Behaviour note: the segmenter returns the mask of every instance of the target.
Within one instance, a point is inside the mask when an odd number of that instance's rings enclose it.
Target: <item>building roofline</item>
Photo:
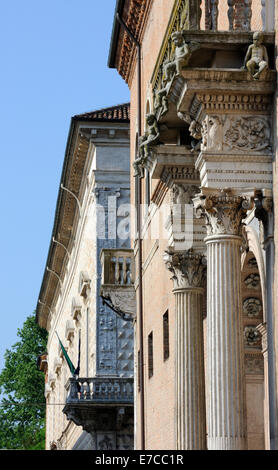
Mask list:
[[[67,171],[69,160],[69,152],[70,146],[74,132],[75,124],[73,118],[71,118],[65,153],[61,176],[60,181],[59,188],[56,205],[55,213],[50,245],[49,246],[47,258],[42,282],[39,294],[36,310],[36,320],[39,324],[39,317],[38,313],[40,308],[40,300],[45,289],[47,278],[48,273],[47,268],[50,264],[51,259],[54,246],[53,245],[53,237],[55,237],[57,230],[61,206],[63,192],[61,189],[61,185],[65,183],[65,176]]]
[[[117,19],[117,14],[122,15],[125,3],[126,0],[117,0],[116,6],[115,8],[114,19],[111,38],[110,43],[109,55],[108,60],[108,67],[111,68],[116,68],[116,63],[115,65],[116,60],[117,46],[121,25],[119,23]]]
[[[128,102],[108,107],[107,107],[76,115],[71,118],[75,121],[103,122],[130,123],[129,114],[130,103]],[[117,111],[121,112],[122,117],[119,117]],[[122,116],[126,113],[126,117]]]

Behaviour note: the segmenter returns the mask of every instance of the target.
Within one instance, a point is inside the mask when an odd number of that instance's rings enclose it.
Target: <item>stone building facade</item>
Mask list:
[[[277,396],[277,275],[278,271],[275,250],[277,239],[276,209],[277,81],[276,35],[278,16],[278,0],[243,0],[117,0],[108,66],[116,69],[129,86],[131,94],[130,146],[131,158],[131,203],[138,211],[130,220],[135,229],[132,244],[135,260],[135,285],[137,306],[135,326],[136,410],[136,449],[238,449],[278,449]]]
[[[46,449],[70,450],[91,449],[133,449],[133,326],[131,316],[122,317],[103,301],[100,292],[102,275],[101,254],[108,251],[113,258],[115,249],[121,249],[127,259],[130,245],[129,224],[125,209],[130,200],[129,103],[75,116],[71,122],[58,197],[52,237],[37,307],[37,322],[49,332],[47,355],[39,362],[46,375],[45,395],[46,399]],[[80,370],[71,374],[61,343],[76,369],[80,358]]]

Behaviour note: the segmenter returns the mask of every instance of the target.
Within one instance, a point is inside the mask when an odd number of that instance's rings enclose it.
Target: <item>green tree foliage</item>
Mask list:
[[[38,326],[35,319],[35,313],[27,318],[23,325],[22,329],[18,329],[18,333],[19,341],[14,344],[10,350],[6,350],[5,357],[5,365],[0,374],[0,391],[1,395],[0,418],[0,449],[20,449],[27,450],[44,449],[45,404],[44,389],[44,374],[37,367],[37,357],[46,351],[47,335],[46,331]]]

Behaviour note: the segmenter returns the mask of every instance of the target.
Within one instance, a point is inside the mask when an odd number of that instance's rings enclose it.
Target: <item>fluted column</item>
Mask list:
[[[207,245],[207,330],[208,404],[208,450],[241,450],[246,449],[246,407],[244,369],[241,287],[241,273],[240,248],[242,243],[241,230],[241,223],[246,214],[246,210],[250,202],[246,199],[226,191],[216,192],[201,196],[196,208],[201,210],[206,219],[207,223],[208,236],[205,241]]]
[[[202,312],[204,288],[202,288],[205,268],[204,257],[200,254],[195,253],[191,250],[184,252],[176,253],[166,252],[165,257],[166,266],[173,274],[175,301],[175,334],[176,356],[176,446],[178,450],[197,450],[206,449],[206,424],[205,401],[204,361],[203,350],[203,331]]]

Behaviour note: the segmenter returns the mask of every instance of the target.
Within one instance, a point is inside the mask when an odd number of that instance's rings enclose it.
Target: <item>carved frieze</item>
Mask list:
[[[270,106],[272,102],[270,95],[263,94],[231,93],[197,93],[194,98],[191,106],[197,107],[197,104],[202,105],[204,110],[212,113],[217,112],[226,112],[224,113],[233,112],[270,112]],[[212,77],[212,72],[208,72],[210,80],[222,82],[224,80],[228,80],[228,71],[214,71],[214,74],[219,74]]]
[[[228,125],[224,133],[224,149],[226,145],[231,149],[239,151],[253,151],[257,152],[266,151],[271,151],[270,138],[271,136],[269,120],[265,117],[238,117],[230,118]]]
[[[199,178],[199,173],[193,166],[189,166],[188,165],[184,166],[179,166],[181,167],[175,166],[165,167],[161,175],[161,181],[167,185],[171,181],[186,181],[199,182],[200,176]]]
[[[201,151],[213,151],[217,152],[226,151],[246,152],[253,153],[262,152],[267,153],[271,152],[271,132],[269,119],[264,116],[229,116],[218,114],[220,115],[207,115],[203,121],[201,130],[202,134],[202,138]]]

